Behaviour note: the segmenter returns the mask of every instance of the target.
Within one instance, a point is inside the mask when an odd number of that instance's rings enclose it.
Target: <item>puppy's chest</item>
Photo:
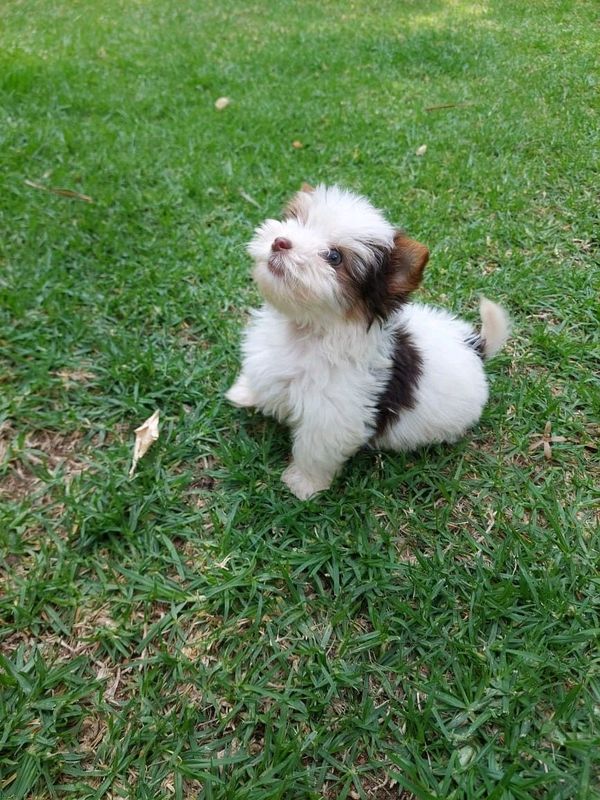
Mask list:
[[[332,364],[318,342],[308,341],[302,338],[282,337],[279,341],[275,340],[271,341],[264,355],[264,365],[268,371],[267,381],[271,384],[271,388],[289,396],[298,393],[320,390],[329,384],[339,370],[339,366]]]
[[[283,421],[293,422],[302,418],[308,409],[311,413],[322,404],[327,403],[339,406],[369,406],[381,389],[382,371],[382,359],[370,353],[364,353],[362,358],[350,357],[344,350],[344,343],[334,343],[314,337],[286,337],[272,341],[265,354],[260,375],[255,376],[260,384],[259,392],[262,409]]]

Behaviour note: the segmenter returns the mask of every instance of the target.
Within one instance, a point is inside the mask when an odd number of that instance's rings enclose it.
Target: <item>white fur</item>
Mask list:
[[[487,382],[481,359],[466,340],[474,331],[473,327],[444,310],[410,303],[398,313],[396,320],[411,336],[423,360],[422,375],[416,389],[416,402],[413,408],[401,411],[397,421],[376,442],[379,446],[396,450],[410,450],[427,444],[456,441],[478,420],[488,397]]]
[[[319,186],[312,192],[300,192],[294,200],[299,216],[280,221],[268,219],[257,230],[248,247],[248,251],[255,261],[254,278],[265,300],[291,318],[302,324],[306,323],[318,326],[329,323],[331,317],[344,318],[348,308],[331,269],[319,255],[333,245],[350,248],[359,255],[368,255],[368,243],[391,247],[395,230],[366,199],[336,187]],[[273,257],[271,245],[275,237],[287,237],[293,242],[293,249],[277,256],[283,270],[283,278],[272,274],[268,267],[269,259]]]
[[[303,500],[328,487],[346,460],[366,443],[395,450],[406,450],[437,442],[453,442],[478,420],[489,395],[482,360],[465,340],[475,332],[471,325],[442,310],[409,303],[384,321],[367,326],[364,320],[349,318],[330,269],[317,254],[342,239],[356,252],[363,242],[391,244],[394,230],[367,201],[336,189],[318,188],[311,198],[299,196],[302,220],[268,221],[259,228],[249,248],[256,261],[255,278],[267,301],[253,316],[243,336],[243,364],[241,374],[225,396],[237,406],[253,406],[289,425],[293,433],[293,458],[282,479],[295,495]],[[422,358],[422,374],[416,387],[414,407],[399,412],[398,417],[379,438],[373,438],[378,400],[390,376],[394,334],[399,328],[407,332]],[[496,306],[488,301],[481,307],[491,354],[506,337]],[[272,240],[279,235],[291,238],[293,249],[284,253],[283,274],[274,276],[268,268]]]

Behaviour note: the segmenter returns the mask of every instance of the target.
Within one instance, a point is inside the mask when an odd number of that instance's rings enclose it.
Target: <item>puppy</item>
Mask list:
[[[420,285],[429,249],[397,230],[363,197],[339,188],[322,186],[304,187],[290,202],[281,221],[267,219],[256,231],[247,249],[255,262],[253,276],[265,302],[254,314],[243,336],[243,364],[240,374],[225,396],[237,407],[254,407],[290,425],[293,438],[292,460],[281,478],[298,498],[305,499],[328,488],[345,461],[364,445],[407,451],[430,443],[454,442],[479,419],[489,393],[482,361],[500,351],[509,334],[509,321],[504,309],[488,300],[480,300],[481,331],[441,309],[407,302],[410,294]]]

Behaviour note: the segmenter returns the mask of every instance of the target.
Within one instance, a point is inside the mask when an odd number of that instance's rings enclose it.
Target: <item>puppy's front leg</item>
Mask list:
[[[348,458],[360,448],[364,438],[361,432],[340,431],[335,425],[329,426],[325,425],[328,416],[324,413],[319,425],[303,423],[294,431],[293,441],[292,461],[282,475],[282,479],[295,496],[302,500],[307,499],[317,493],[329,488],[334,477]]]
[[[251,407],[256,405],[256,398],[254,393],[244,372],[241,372],[236,380],[229,390],[225,394],[226,399],[234,405],[241,408]]]

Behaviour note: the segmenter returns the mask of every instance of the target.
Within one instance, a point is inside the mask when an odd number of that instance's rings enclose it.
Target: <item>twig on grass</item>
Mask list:
[[[25,178],[24,183],[28,186],[35,189],[44,191],[65,197],[80,200],[89,203],[94,203],[94,200],[89,196],[69,189],[54,187],[48,187]]]
[[[471,102],[462,102],[460,103],[449,103],[433,105],[425,108],[424,111],[429,112],[439,110],[443,110],[453,108],[460,108],[469,107],[475,104]]]

